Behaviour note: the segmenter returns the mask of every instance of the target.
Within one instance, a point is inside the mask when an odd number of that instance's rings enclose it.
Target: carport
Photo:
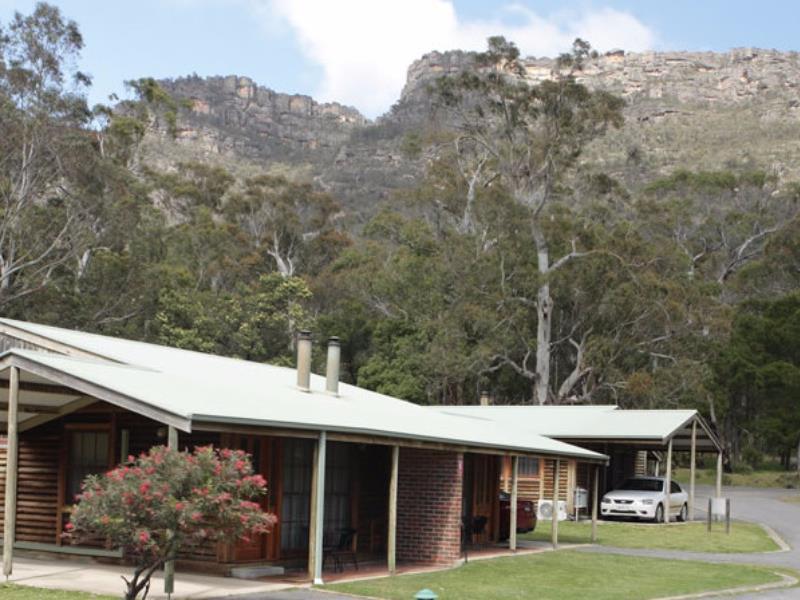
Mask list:
[[[680,409],[624,410],[612,405],[560,406],[493,405],[484,406],[436,407],[444,412],[483,418],[509,428],[522,429],[604,454],[610,457],[608,466],[603,470],[600,486],[602,492],[608,491],[632,475],[651,474],[646,456],[660,457],[654,462],[658,469],[663,456],[665,476],[668,487],[672,480],[673,453],[689,452],[690,475],[689,490],[689,517],[694,518],[696,466],[698,454],[710,454],[716,457],[716,498],[721,497],[722,475],[722,446],[710,427],[696,410]],[[576,487],[592,488],[588,472],[575,478],[567,490],[570,497]]]

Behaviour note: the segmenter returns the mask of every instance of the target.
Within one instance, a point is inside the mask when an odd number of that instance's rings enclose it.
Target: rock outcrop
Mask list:
[[[608,53],[588,62],[579,79],[590,88],[607,90],[627,99],[625,126],[593,144],[586,153],[585,162],[617,176],[633,187],[644,179],[676,169],[760,168],[770,170],[787,180],[800,180],[800,54],[739,48],[727,53],[691,52]],[[431,113],[428,85],[440,76],[472,67],[474,55],[466,52],[432,52],[410,65],[404,90],[393,108],[373,123],[355,109],[335,103],[321,104],[307,96],[282,94],[259,86],[247,77],[190,77],[161,82],[172,95],[189,103],[190,109],[182,112],[177,142],[159,141],[156,154],[162,164],[174,157],[216,159],[238,168],[275,170],[310,179],[338,196],[350,214],[365,218],[400,188],[410,185],[422,172],[423,164],[401,152],[406,135],[428,125]],[[533,84],[551,76],[554,60],[526,58],[527,78]]]

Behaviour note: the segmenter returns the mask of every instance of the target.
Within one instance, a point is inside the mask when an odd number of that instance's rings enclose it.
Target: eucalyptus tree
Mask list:
[[[89,78],[74,67],[84,44],[76,23],[63,18],[58,8],[39,2],[31,15],[15,14],[8,24],[0,24],[0,226],[0,306],[7,310],[10,303],[42,289],[49,283],[60,268],[80,255],[88,233],[83,225],[85,210],[82,187],[91,176],[91,167],[96,157],[92,134],[85,129],[93,117],[86,104],[85,93],[90,83]]]
[[[575,166],[586,144],[604,133],[608,127],[621,125],[623,100],[603,91],[590,91],[575,79],[591,52],[589,44],[576,39],[572,53],[559,58],[550,79],[534,84],[527,82],[525,66],[515,45],[501,37],[491,37],[486,52],[477,55],[475,68],[439,79],[434,91],[439,105],[444,111],[447,125],[453,128],[457,149],[461,151],[461,168],[471,183],[493,183],[503,186],[518,205],[525,208],[535,251],[538,283],[535,298],[527,299],[536,305],[537,326],[534,380],[534,401],[543,405],[551,399],[551,367],[553,300],[549,283],[553,274],[572,260],[585,254],[574,243],[554,261],[546,226],[551,206],[556,199],[565,196],[564,184],[566,176]],[[463,225],[467,230],[472,219],[467,209]]]
[[[244,183],[242,192],[231,197],[225,208],[225,213],[230,222],[236,223],[256,250],[265,254],[272,262],[277,272],[284,277],[293,277],[298,271],[299,263],[305,259],[307,263],[313,262],[308,251],[312,246],[317,251],[325,251],[320,241],[337,243],[336,236],[329,235],[335,230],[335,222],[339,214],[339,206],[331,196],[314,188],[311,184],[294,182],[280,176],[261,175],[247,179]]]

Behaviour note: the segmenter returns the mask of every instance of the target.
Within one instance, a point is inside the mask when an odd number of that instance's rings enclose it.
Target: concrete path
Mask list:
[[[41,560],[21,557],[14,560],[12,582],[42,588],[77,591],[90,591],[94,593],[120,597],[125,588],[121,576],[131,577],[131,570],[123,567],[102,565],[74,560]],[[286,589],[289,585],[183,573],[176,575],[174,599],[201,599],[218,598],[256,593],[263,594],[277,590]],[[153,577],[149,598],[156,599],[167,598],[163,593],[163,580],[160,574]]]

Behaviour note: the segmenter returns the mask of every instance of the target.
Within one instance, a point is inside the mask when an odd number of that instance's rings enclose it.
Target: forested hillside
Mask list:
[[[800,187],[796,107],[787,98],[797,84],[797,57],[767,55],[764,86],[736,80],[721,88],[707,81],[763,59],[758,53],[703,58],[701,78],[683,86],[668,58],[640,55],[618,70],[620,54],[599,57],[582,41],[558,61],[523,60],[512,43],[493,37],[485,54],[430,55],[412,67],[406,92],[391,112],[373,124],[347,107],[272,92],[241,78],[131,81],[132,98],[112,107],[87,107],[88,78],[75,69],[83,43],[78,26],[44,3],[34,13],[0,25],[0,313],[8,316],[255,360],[292,364],[294,331],[309,327],[321,343],[330,334],[342,338],[344,379],[419,403],[472,403],[487,389],[497,403],[616,403],[626,407],[698,407],[712,421],[729,447],[732,462],[770,452],[788,462],[800,443]],[[633,63],[663,70],[632,89]]]

